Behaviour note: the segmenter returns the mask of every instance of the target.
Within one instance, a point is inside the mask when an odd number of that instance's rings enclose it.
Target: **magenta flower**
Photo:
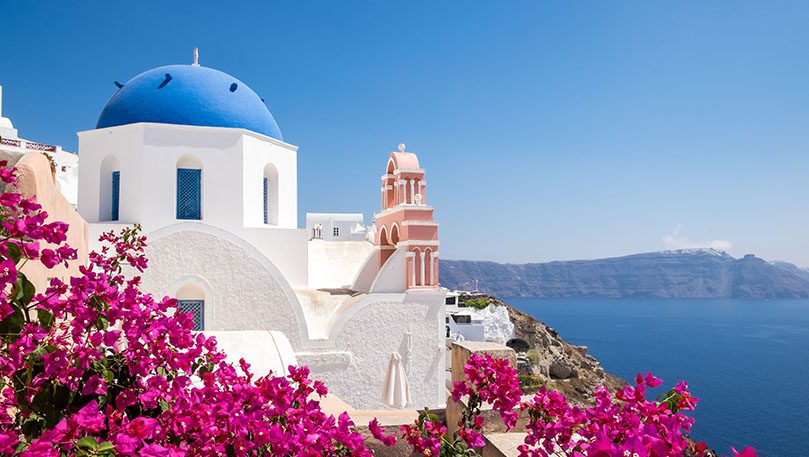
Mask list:
[[[458,432],[459,437],[463,439],[467,444],[471,448],[481,448],[485,445],[485,441],[483,435],[474,430],[466,428],[461,428]]]
[[[92,375],[86,382],[83,390],[82,391],[82,395],[89,395],[96,394],[101,395],[106,394],[107,390],[107,384],[100,376],[96,375]]]
[[[757,457],[757,453],[756,452],[752,447],[748,447],[744,449],[744,450],[740,452],[736,451],[734,447],[730,447],[732,453],[733,453],[734,457]]]
[[[385,429],[381,428],[378,424],[378,420],[375,418],[369,423],[368,427],[373,437],[381,441],[385,446],[390,447],[396,445],[396,435],[384,435]]]
[[[143,439],[151,439],[157,425],[157,420],[151,418],[137,417],[126,426],[126,432],[131,437]]]

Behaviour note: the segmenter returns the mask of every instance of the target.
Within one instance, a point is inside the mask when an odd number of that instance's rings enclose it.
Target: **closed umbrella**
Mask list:
[[[398,352],[393,352],[390,356],[385,382],[383,389],[381,401],[385,404],[394,408],[403,409],[411,402],[410,389],[404,365],[401,356]]]

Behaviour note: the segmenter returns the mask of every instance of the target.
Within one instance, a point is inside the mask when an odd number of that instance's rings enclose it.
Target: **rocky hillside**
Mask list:
[[[484,261],[440,260],[442,286],[452,289],[471,289],[476,287],[481,291],[499,296],[542,297],[647,297],[670,298],[809,298],[809,273],[790,264],[772,264],[752,255],[737,259],[723,252],[712,250],[679,250],[649,253],[604,259],[525,264],[502,264]]]
[[[509,344],[519,352],[520,359],[530,361],[530,368],[521,367],[521,374],[532,373],[537,381],[547,387],[563,393],[570,401],[582,405],[592,405],[595,388],[601,384],[613,390],[625,385],[625,381],[606,372],[595,358],[588,354],[586,347],[573,345],[562,339],[554,329],[493,296],[474,297],[478,300],[485,300],[489,305],[506,306],[509,318],[514,325],[514,339]]]
[[[799,267],[791,263],[782,261],[773,261],[769,263],[773,264],[772,265],[787,271],[805,279],[809,281],[809,269]]]
[[[522,378],[526,371],[523,361],[527,358],[530,362],[530,371],[540,384],[564,394],[569,402],[583,407],[592,406],[594,402],[594,391],[597,386],[607,386],[612,392],[628,384],[625,380],[606,372],[595,358],[587,353],[587,347],[574,345],[565,341],[554,329],[492,295],[462,295],[462,301],[473,299],[478,300],[480,306],[496,305],[506,307],[510,319],[514,326],[514,339],[507,343],[518,351],[518,366]],[[698,457],[695,453],[687,450],[681,455],[685,457]],[[701,457],[718,457],[714,451],[709,450]]]

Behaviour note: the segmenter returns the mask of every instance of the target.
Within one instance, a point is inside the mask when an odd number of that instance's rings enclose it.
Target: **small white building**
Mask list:
[[[24,139],[18,136],[18,131],[14,126],[10,118],[3,116],[3,99],[2,86],[0,86],[0,151],[23,154],[29,152],[41,152],[48,155],[53,162],[53,170],[57,186],[67,201],[75,207],[77,203],[78,158],[76,154],[63,150],[61,146],[48,145]]]
[[[324,380],[333,392],[355,409],[385,408],[380,399],[391,354],[398,353],[407,369],[413,407],[438,406],[445,402],[444,370],[444,294],[434,281],[407,282],[414,273],[405,267],[413,241],[395,239],[381,246],[367,241],[362,214],[308,214],[306,228],[298,228],[297,169],[298,147],[285,141],[265,102],[243,82],[223,72],[195,64],[163,66],[141,73],[119,87],[102,111],[95,129],[79,132],[78,211],[90,224],[92,242],[102,232],[138,222],[148,237],[149,268],[143,276],[143,288],[157,296],[177,296],[181,308],[194,313],[197,329],[205,331],[276,331],[285,335],[297,361],[310,367],[315,377]],[[408,217],[428,218],[433,209],[403,202],[385,211],[401,210],[404,228]],[[435,238],[427,242],[437,258],[437,222],[428,227]],[[412,237],[418,238],[423,222],[413,223]],[[369,179],[369,192],[378,192],[374,177]],[[437,267],[428,267],[429,278],[437,278]]]
[[[366,239],[368,233],[368,229],[364,224],[363,214],[359,213],[306,213],[306,227],[310,240],[343,241],[362,241]]]

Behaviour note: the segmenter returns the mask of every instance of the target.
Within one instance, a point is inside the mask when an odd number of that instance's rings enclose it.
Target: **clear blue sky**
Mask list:
[[[656,2],[273,2],[27,2],[0,0],[0,82],[4,87],[4,110],[24,137],[76,149],[76,131],[93,128],[102,107],[115,90],[113,80],[125,81],[143,70],[169,63],[190,63],[194,45],[200,47],[201,63],[236,75],[266,99],[288,141],[299,146],[300,214],[309,211],[376,211],[379,204],[379,181],[389,152],[401,141],[419,155],[428,172],[429,198],[441,222],[442,257],[520,262],[603,257],[682,246],[725,245],[733,256],[747,253],[809,265],[809,4],[800,1]]]

